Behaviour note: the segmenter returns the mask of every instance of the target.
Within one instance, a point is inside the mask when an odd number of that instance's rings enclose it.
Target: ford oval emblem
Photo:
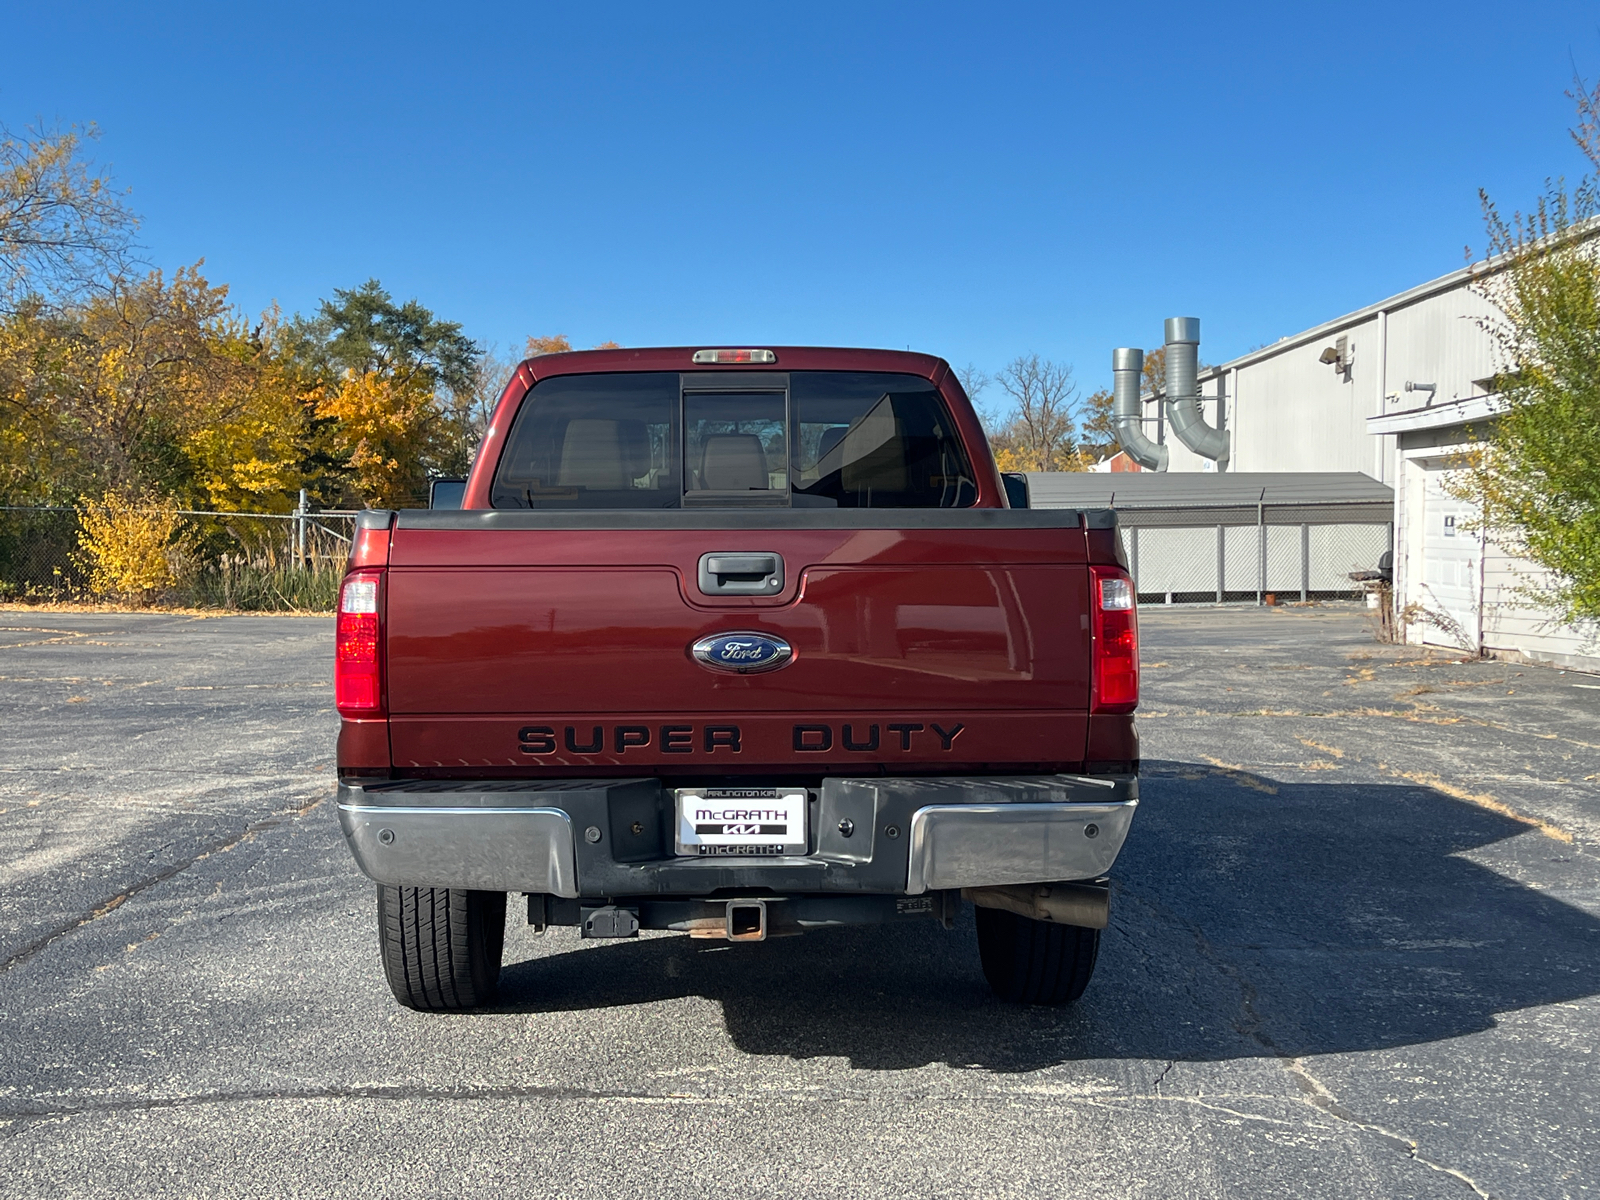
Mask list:
[[[692,643],[691,652],[696,660],[711,669],[743,674],[757,673],[777,669],[789,663],[794,655],[791,646],[781,638],[754,632],[732,632],[711,635]]]

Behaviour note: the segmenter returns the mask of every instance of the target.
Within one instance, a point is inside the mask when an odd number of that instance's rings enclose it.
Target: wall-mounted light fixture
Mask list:
[[[1334,344],[1325,348],[1321,353],[1318,362],[1332,366],[1348,380],[1353,369],[1353,347],[1347,337],[1340,336]]]

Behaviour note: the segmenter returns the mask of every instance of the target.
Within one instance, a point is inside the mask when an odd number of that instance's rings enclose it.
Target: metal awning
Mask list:
[[[1115,508],[1126,526],[1185,526],[1223,524],[1328,524],[1387,523],[1393,519],[1393,488],[1359,472],[1099,472],[1067,473],[1028,473],[1032,508]]]

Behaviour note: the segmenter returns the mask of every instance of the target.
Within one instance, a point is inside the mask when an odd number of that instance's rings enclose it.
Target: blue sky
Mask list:
[[[905,345],[992,370],[1023,351],[1071,362],[1085,388],[1107,385],[1113,345],[1158,345],[1165,315],[1201,316],[1204,358],[1214,363],[1451,270],[1483,239],[1476,190],[1484,186],[1509,207],[1529,201],[1549,174],[1582,172],[1566,134],[1572,69],[1600,75],[1600,9],[1589,3],[1265,5],[1055,4],[760,4],[8,5],[0,119],[99,123],[99,157],[132,192],[150,260],[168,268],[200,259],[245,309],[309,310],[333,289],[377,277],[401,298],[416,297],[481,341],[518,349],[528,333],[568,333],[576,343]]]

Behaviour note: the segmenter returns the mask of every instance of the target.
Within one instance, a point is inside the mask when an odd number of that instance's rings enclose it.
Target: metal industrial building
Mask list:
[[[1117,351],[1114,361],[1125,447],[1147,470],[1097,475],[1122,491],[1116,506],[1124,509],[1129,479],[1207,475],[1217,483],[1257,472],[1327,478],[1329,473],[1360,473],[1372,484],[1393,486],[1394,603],[1409,642],[1507,654],[1600,671],[1600,627],[1560,625],[1528,598],[1544,578],[1540,569],[1474,533],[1472,505],[1452,496],[1447,481],[1465,444],[1491,424],[1501,402],[1491,390],[1497,366],[1490,325],[1499,315],[1480,285],[1500,268],[1493,260],[1473,265],[1221,364],[1184,375],[1183,353],[1194,361],[1199,322],[1187,318],[1168,321],[1168,389],[1189,387],[1188,412],[1181,398],[1129,395],[1138,351]],[[1156,592],[1148,547],[1142,556],[1140,593]],[[1271,567],[1274,534],[1268,532],[1268,584],[1285,591]],[[1174,378],[1174,335],[1189,342],[1178,345],[1179,370]]]
[[[1372,435],[1368,419],[1416,407],[1487,396],[1495,369],[1493,344],[1482,323],[1495,318],[1496,310],[1471,284],[1485,272],[1481,265],[1467,268],[1197,373],[1201,416],[1216,427],[1220,394],[1229,454],[1224,470],[1251,472],[1359,472],[1391,485],[1396,480],[1395,435]],[[1165,404],[1145,395],[1142,426],[1148,437],[1168,448],[1170,472],[1215,471],[1219,464],[1194,452],[1172,434]]]

